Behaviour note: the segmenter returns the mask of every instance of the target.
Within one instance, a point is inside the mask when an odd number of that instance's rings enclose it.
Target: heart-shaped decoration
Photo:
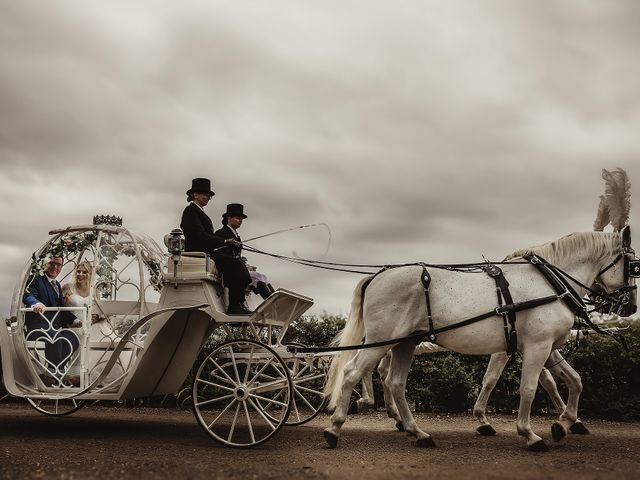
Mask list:
[[[56,330],[54,335],[51,337],[51,330],[35,329],[28,333],[26,337],[27,342],[33,342],[31,346],[27,343],[26,349],[33,362],[44,370],[49,372],[59,379],[65,376],[69,369],[70,365],[69,361],[73,355],[74,351],[71,341],[67,338],[61,335],[62,330]],[[54,364],[51,360],[46,358],[37,346],[38,341],[52,346],[62,342],[67,345],[70,353],[60,360],[59,364]],[[76,333],[67,329],[66,331],[71,332],[77,337]]]

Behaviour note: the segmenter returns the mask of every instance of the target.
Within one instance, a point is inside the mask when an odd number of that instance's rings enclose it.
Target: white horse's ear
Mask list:
[[[624,247],[630,247],[631,245],[631,237],[630,226],[626,225],[621,231],[622,243]]]

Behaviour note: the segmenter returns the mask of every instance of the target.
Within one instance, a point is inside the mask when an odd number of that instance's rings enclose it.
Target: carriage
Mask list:
[[[255,304],[251,316],[226,315],[226,290],[213,262],[206,254],[183,252],[184,240],[176,229],[164,239],[171,252],[165,252],[149,237],[130,232],[117,217],[97,216],[92,224],[67,227],[51,231],[49,240],[32,255],[14,292],[11,316],[5,328],[0,329],[0,340],[5,387],[10,394],[24,398],[40,413],[57,416],[71,414],[92,401],[122,401],[127,399],[178,393],[188,377],[193,379],[190,391],[194,414],[201,427],[216,441],[231,447],[250,447],[266,441],[286,425],[298,425],[309,421],[323,409],[324,401],[323,388],[331,355],[290,353],[284,340],[288,327],[313,304],[312,298],[280,288],[267,299]],[[61,284],[71,280],[78,266],[84,265],[90,276],[90,294],[80,304],[62,307],[47,307],[40,313],[26,306],[24,299],[53,256],[63,258],[64,264],[58,278]],[[67,352],[62,359],[52,360],[51,350]],[[62,318],[70,316],[76,320],[63,328]]]

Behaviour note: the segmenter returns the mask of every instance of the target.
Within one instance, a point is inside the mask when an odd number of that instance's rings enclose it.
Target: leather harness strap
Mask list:
[[[498,312],[505,305],[513,305],[513,299],[509,290],[509,284],[500,268],[491,263],[487,263],[484,269],[487,274],[494,279],[496,286],[496,290],[498,302]],[[506,345],[507,347],[507,354],[511,355],[517,351],[517,336],[515,324],[516,318],[516,312],[511,308],[506,310],[502,310],[500,314],[503,319],[503,325]]]

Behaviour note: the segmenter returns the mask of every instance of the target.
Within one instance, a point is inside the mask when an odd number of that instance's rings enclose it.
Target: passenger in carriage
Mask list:
[[[72,307],[80,307],[89,306],[91,289],[90,285],[92,269],[90,263],[85,261],[78,264],[74,273],[73,281],[65,284],[62,286],[64,305]]]
[[[47,363],[47,367],[58,379],[65,371],[65,365],[79,346],[78,336],[68,328],[81,326],[82,322],[70,312],[50,311],[44,311],[48,307],[64,307],[61,284],[56,280],[63,266],[63,258],[58,256],[52,256],[46,265],[44,274],[34,277],[27,289],[23,298],[24,305],[33,309],[33,313],[29,312],[25,315],[25,321],[27,332],[26,341],[43,341],[45,345],[45,356]],[[58,382],[48,375],[41,375],[42,380],[48,387]],[[79,377],[67,375],[66,380],[74,385],[79,384]]]
[[[223,227],[215,232],[215,235],[227,239],[235,239],[240,243],[241,239],[237,231],[241,227],[243,220],[247,218],[243,211],[243,204],[233,203],[226,206],[227,210],[222,216],[222,223]],[[263,273],[257,272],[255,267],[246,265],[252,280],[251,285],[256,292],[261,295],[263,299],[267,299],[274,291],[266,276]],[[239,246],[227,246],[219,251],[219,255],[231,256],[242,259],[246,263],[244,257],[241,257],[242,247],[241,243]]]
[[[233,315],[247,315],[252,313],[245,305],[245,290],[252,280],[245,264],[238,258],[227,255],[221,255],[216,252],[221,247],[228,246],[241,247],[240,242],[233,238],[225,239],[214,234],[213,224],[208,215],[204,212],[204,208],[215,194],[211,189],[210,180],[205,178],[194,178],[192,182],[192,187],[186,192],[189,205],[184,209],[180,226],[185,236],[185,251],[203,252],[213,257],[217,267],[223,276],[225,284],[229,290],[229,305],[226,313]]]

